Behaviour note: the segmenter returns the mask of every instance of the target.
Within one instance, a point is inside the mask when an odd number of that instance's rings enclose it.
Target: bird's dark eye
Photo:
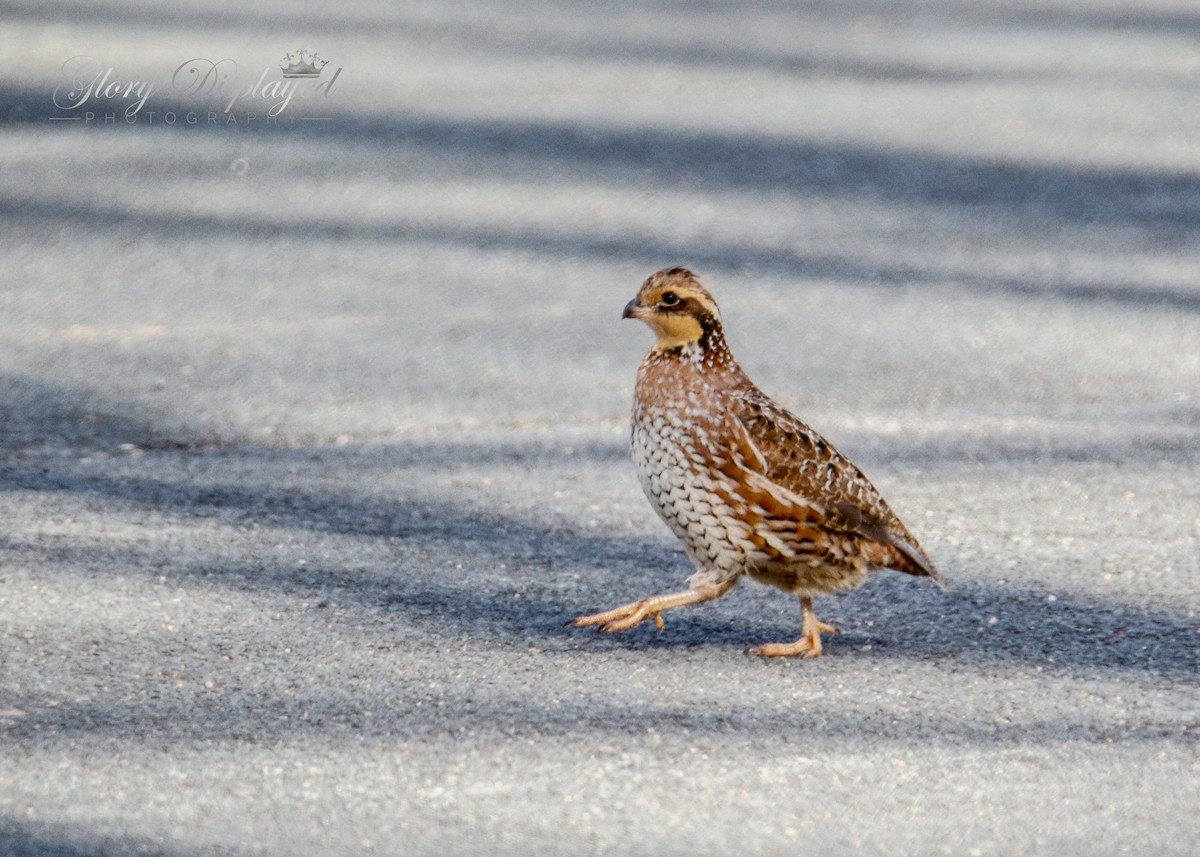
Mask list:
[[[677,306],[680,302],[678,295],[673,292],[669,291],[662,294],[659,302],[660,306],[667,307],[672,307]]]

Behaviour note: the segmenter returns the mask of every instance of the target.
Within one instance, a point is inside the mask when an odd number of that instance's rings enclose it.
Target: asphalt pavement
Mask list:
[[[383,3],[118,3],[8,4],[0,12],[0,850],[12,857],[536,854],[1188,855],[1200,840],[1200,150],[1200,16],[1189,3],[957,2],[761,4]],[[628,458],[626,424],[635,368],[651,335],[619,313],[648,273],[675,263],[693,268],[719,299],[733,351],[756,382],[818,428],[870,475],[943,571],[947,588],[891,572],[817,606],[840,629],[818,661],[752,659],[745,648],[798,634],[799,606],[784,594],[745,582],[723,599],[614,636],[563,626],[569,618],[682,586],[689,563],[640,493]]]

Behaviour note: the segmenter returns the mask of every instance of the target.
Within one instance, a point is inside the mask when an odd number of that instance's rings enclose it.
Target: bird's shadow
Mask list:
[[[465,472],[542,472],[547,484],[565,483],[595,468],[626,467],[627,454],[621,440],[571,440],[569,455],[561,443],[512,435],[406,440],[368,446],[277,448],[156,434],[152,418],[126,418],[118,408],[84,404],[70,391],[8,378],[3,385],[37,415],[33,421],[75,449],[113,449],[119,442],[147,450],[133,466],[119,457],[81,463],[76,455],[12,454],[0,466],[0,488],[90,496],[187,517],[215,518],[232,527],[256,525],[336,534],[383,545],[395,562],[366,569],[354,556],[311,562],[299,572],[294,565],[265,558],[163,557],[174,577],[264,592],[306,593],[318,600],[334,591],[342,603],[394,615],[395,621],[439,636],[606,651],[701,646],[741,647],[798,637],[799,615],[794,598],[745,583],[721,601],[668,613],[664,634],[650,624],[613,635],[563,627],[573,617],[681,587],[690,569],[666,532],[585,526],[569,517],[496,509],[486,497],[440,495],[425,484],[423,474],[455,469]],[[901,574],[883,573],[857,592],[817,601],[822,618],[833,618],[845,633],[827,639],[829,655],[881,658],[946,659],[982,664],[1028,664],[1051,670],[1194,678],[1199,668],[1194,618],[1169,609],[1127,605],[1049,587],[1034,590],[989,582],[984,573],[957,574],[951,565],[947,590]],[[38,544],[38,554],[70,562],[88,556],[90,543]],[[0,432],[0,448],[22,448],[30,432],[21,421],[8,421]],[[316,469],[333,480],[306,480],[305,469]],[[366,473],[387,490],[360,488]]]

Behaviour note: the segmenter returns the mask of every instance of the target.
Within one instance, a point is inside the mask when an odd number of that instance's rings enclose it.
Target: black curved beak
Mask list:
[[[637,306],[637,298],[635,297],[628,302],[625,306],[621,316],[622,319],[627,319],[635,317],[634,312]]]

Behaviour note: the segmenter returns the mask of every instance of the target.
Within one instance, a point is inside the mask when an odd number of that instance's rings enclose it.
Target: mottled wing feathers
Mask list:
[[[820,525],[827,529],[860,536],[868,541],[867,554],[872,564],[895,569],[920,576],[936,576],[935,569],[916,541],[861,470],[806,424],[770,400],[755,387],[732,397],[737,419],[764,466],[760,472],[765,480],[783,490],[775,492],[802,498],[821,498],[811,506],[822,510]]]
[[[817,502],[781,487],[766,476],[767,463],[743,424],[731,413],[722,413],[713,416],[703,436],[691,436],[689,445],[695,457],[694,463],[710,476],[706,489],[731,511],[744,528],[731,537],[745,541],[745,546],[773,560],[787,561],[802,555],[821,554],[826,541],[821,531],[827,516],[826,510]]]

